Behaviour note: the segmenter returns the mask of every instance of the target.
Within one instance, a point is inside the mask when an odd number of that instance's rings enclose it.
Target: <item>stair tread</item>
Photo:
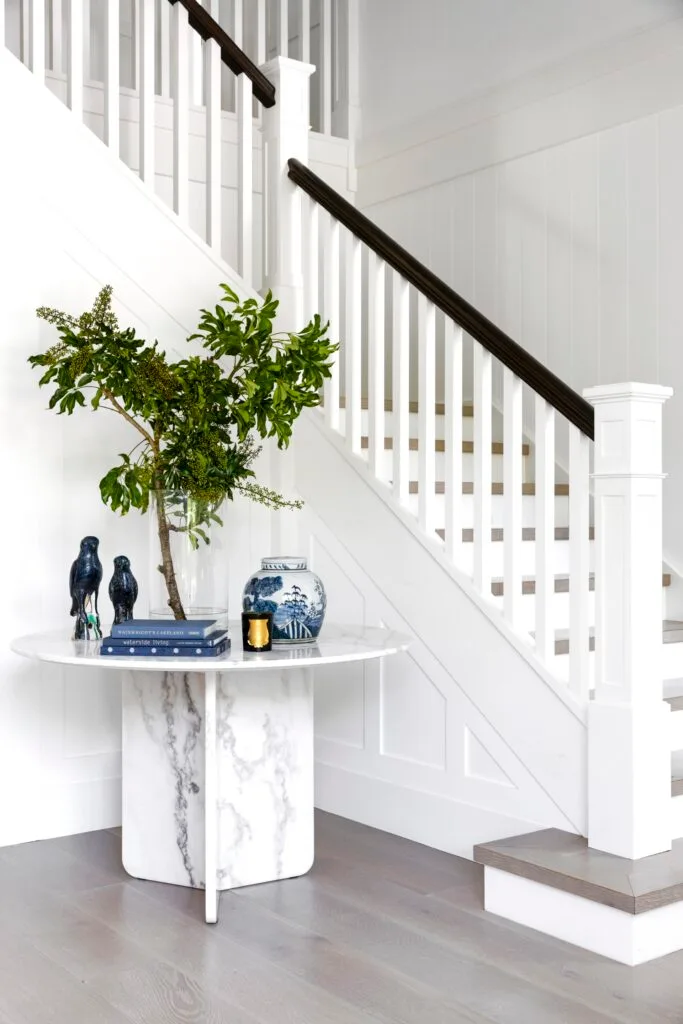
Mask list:
[[[671,850],[635,861],[590,849],[585,838],[556,829],[547,829],[475,846],[474,861],[632,914],[637,914],[683,900],[683,840],[675,840]]]
[[[565,497],[569,495],[569,484],[561,483],[556,483],[554,492],[556,497]],[[522,492],[523,496],[535,496],[536,492],[535,483],[522,483]],[[491,486],[491,494],[498,496],[504,494],[504,484],[501,482],[493,482]],[[474,493],[474,482],[467,481],[462,483],[462,493],[465,495],[470,495]],[[419,493],[419,481],[409,481],[409,494],[414,495]],[[445,494],[445,481],[436,481],[435,486],[435,494]]]
[[[503,442],[493,441],[491,446],[492,450],[492,455],[504,455],[504,447]],[[462,445],[462,454],[474,454],[474,441],[463,440]],[[442,453],[447,450],[444,439],[435,439],[435,452]],[[412,436],[409,440],[409,451],[419,451],[419,439]],[[393,437],[384,437],[384,450],[393,450]],[[361,436],[361,450],[367,450],[369,446],[369,436]],[[530,452],[530,445],[525,443],[522,446],[522,456],[528,456]]]
[[[470,403],[463,403],[462,410],[462,416],[470,419],[473,415],[473,405]],[[435,402],[435,416],[441,416],[445,415],[445,404],[441,402]],[[384,412],[393,412],[393,399],[387,398],[384,404]],[[409,413],[417,413],[419,410],[419,405],[417,401],[409,401]],[[361,398],[361,410],[368,410],[368,398]],[[343,395],[339,400],[339,408],[346,409],[346,399]],[[324,399],[320,404],[324,406]]]
[[[555,593],[568,593],[570,578],[568,574],[556,574],[554,577],[554,589]],[[523,595],[530,595],[535,594],[536,588],[536,578],[533,576],[522,576],[522,591]],[[504,596],[504,579],[500,577],[496,577],[491,579],[491,590],[494,596]],[[589,590],[593,591],[595,587],[595,577],[593,573],[589,573]]]
[[[683,695],[678,695],[680,696],[665,697],[665,702],[669,704],[671,708],[672,712],[683,711]]]
[[[671,797],[683,796],[683,777],[675,776],[671,778]]]
[[[554,541],[569,541],[569,527],[555,527],[554,532]],[[522,529],[522,542],[535,542],[536,536],[536,531],[535,527],[526,527]],[[504,528],[500,527],[495,527],[491,529],[491,542],[498,543],[504,541]],[[462,543],[474,543],[474,532],[473,528],[464,528],[462,531]],[[446,529],[440,528],[435,531],[445,541],[446,533]],[[589,527],[589,540],[594,540],[595,534],[594,527]]]

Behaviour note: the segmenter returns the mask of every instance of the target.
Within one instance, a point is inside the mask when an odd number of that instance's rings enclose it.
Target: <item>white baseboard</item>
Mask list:
[[[0,825],[0,847],[115,827],[121,825],[121,781],[120,776],[83,782],[68,782],[51,785],[32,792],[22,791],[6,815],[4,826]]]
[[[438,794],[408,789],[404,786],[352,772],[325,763],[315,762],[315,805],[320,809],[466,859],[472,859],[473,845],[548,827],[546,823],[532,822],[502,815],[498,812],[452,800]]]
[[[638,914],[632,914],[487,866],[485,870],[485,908],[489,912],[627,965],[635,966],[683,949],[683,903],[677,903]]]

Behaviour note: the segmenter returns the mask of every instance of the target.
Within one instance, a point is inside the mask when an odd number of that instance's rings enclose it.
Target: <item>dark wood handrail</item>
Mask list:
[[[548,369],[367,218],[306,166],[296,159],[289,159],[289,178],[415,287],[473,338],[587,436],[594,439],[594,407]]]
[[[274,86],[260,70],[222,28],[209,13],[197,0],[169,0],[173,4],[179,1],[187,11],[190,26],[198,32],[204,40],[211,38],[217,42],[220,48],[222,60],[236,75],[245,74],[252,82],[254,96],[266,107],[274,107],[276,100],[276,91]]]

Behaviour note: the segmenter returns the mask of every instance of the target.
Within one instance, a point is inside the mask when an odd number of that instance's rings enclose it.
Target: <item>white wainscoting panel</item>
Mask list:
[[[470,858],[473,844],[486,835],[508,835],[559,820],[567,821],[549,798],[543,787],[503,738],[504,724],[481,712],[468,697],[453,674],[457,659],[447,667],[417,636],[408,653],[366,667],[363,687],[348,668],[331,674],[328,668],[316,673],[316,804],[324,809]],[[347,534],[339,538],[317,513],[315,496],[310,492],[300,520],[302,537],[325,584],[335,617],[363,614],[365,625],[383,625],[412,633],[411,622],[368,575]],[[310,457],[309,435],[302,432],[296,451],[298,460]],[[407,553],[393,548],[392,536],[384,537],[398,563]],[[457,634],[458,620],[454,616],[451,628]],[[367,486],[358,477],[358,488]]]

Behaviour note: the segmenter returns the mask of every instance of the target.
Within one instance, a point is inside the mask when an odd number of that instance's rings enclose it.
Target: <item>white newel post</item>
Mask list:
[[[260,68],[276,88],[276,101],[273,107],[263,109],[263,140],[265,156],[266,240],[265,267],[265,284],[280,301],[278,323],[280,330],[298,330],[303,326],[304,308],[304,290],[302,232],[302,192],[288,177],[288,160],[293,157],[308,165],[309,133],[309,80],[315,67],[284,57],[277,57]]]
[[[594,487],[595,515],[596,689],[588,708],[588,842],[591,847],[634,860],[671,849],[671,771],[667,724],[670,708],[663,700],[661,661],[662,627],[662,405],[673,394],[670,388],[634,383],[588,388],[583,395],[595,408]]]
[[[273,107],[263,109],[265,258],[264,287],[271,290],[279,302],[277,325],[280,331],[298,331],[305,324],[303,243],[302,232],[302,192],[288,177],[288,159],[295,158],[308,165],[309,137],[309,80],[315,69],[313,65],[280,56],[262,65],[261,70],[276,88],[276,101]],[[281,554],[297,546],[297,513],[284,511],[273,514],[273,545]],[[294,473],[290,453],[278,453],[273,456],[272,476],[274,488],[290,497],[293,493]]]

